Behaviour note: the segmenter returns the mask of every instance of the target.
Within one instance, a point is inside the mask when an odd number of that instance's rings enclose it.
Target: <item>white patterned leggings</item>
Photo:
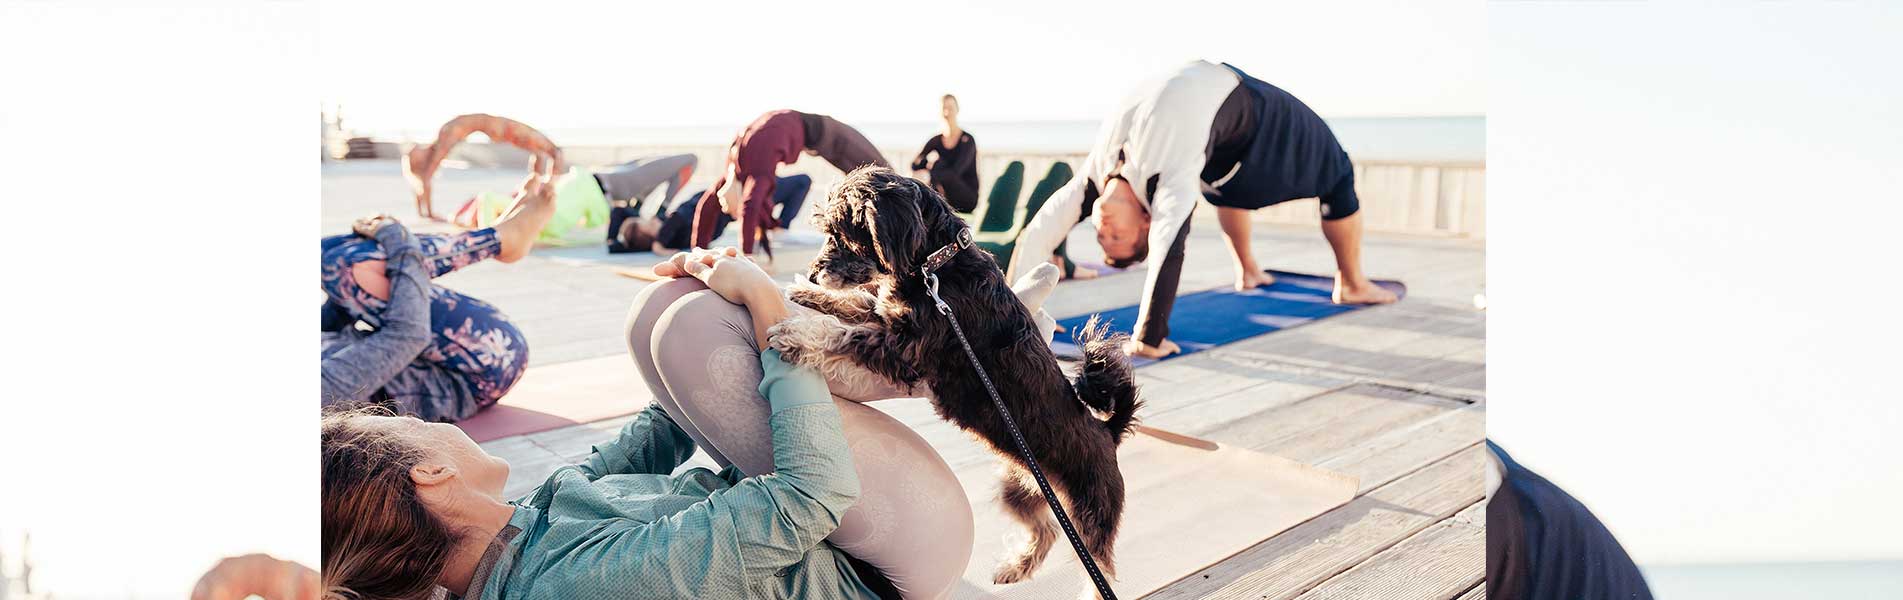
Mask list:
[[[728,302],[694,278],[657,281],[645,287],[634,301],[625,327],[632,357],[654,396],[687,434],[721,466],[735,466],[744,474],[757,475],[773,469],[768,404],[757,390],[763,374],[750,316],[744,308]],[[830,382],[861,485],[862,495],[827,542],[877,568],[908,599],[946,597],[960,579],[971,556],[973,532],[971,508],[964,491],[946,462],[916,432],[884,413],[860,403],[899,396],[900,392]]]

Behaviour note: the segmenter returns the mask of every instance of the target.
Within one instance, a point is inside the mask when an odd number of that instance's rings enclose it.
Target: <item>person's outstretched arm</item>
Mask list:
[[[375,226],[375,238],[387,256],[385,263],[390,290],[385,309],[378,315],[382,323],[376,332],[323,360],[321,366],[322,403],[326,404],[363,399],[410,364],[430,344],[428,275],[421,250],[416,239],[406,227],[392,219],[384,217]]]
[[[927,169],[929,156],[934,150],[939,136],[935,135],[926,142],[910,164],[912,171],[921,171]]]
[[[1201,195],[1200,180],[1192,171],[1179,171],[1175,179],[1160,179],[1151,202],[1152,227],[1149,232],[1148,242],[1151,249],[1167,249],[1161,262],[1148,271],[1133,338],[1152,348],[1158,348],[1167,337],[1169,319],[1180,280],[1190,217]]]

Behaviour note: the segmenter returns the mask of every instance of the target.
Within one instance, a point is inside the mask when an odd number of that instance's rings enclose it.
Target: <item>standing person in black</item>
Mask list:
[[[1574,599],[1653,600],[1643,574],[1607,528],[1582,503],[1546,479],[1522,466],[1490,439],[1486,441],[1491,460],[1486,475],[1488,493],[1486,531],[1486,596],[1498,600],[1569,600]]]
[[[959,109],[958,101],[953,95],[947,94],[941,97],[941,133],[930,138],[912,162],[914,177],[926,182],[943,196],[956,211],[967,214],[977,207],[979,182],[976,166],[977,150],[973,136],[959,128],[957,120]]]

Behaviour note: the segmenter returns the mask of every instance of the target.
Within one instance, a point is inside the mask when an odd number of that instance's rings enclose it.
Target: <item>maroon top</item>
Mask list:
[[[772,194],[776,185],[776,173],[779,165],[796,162],[805,147],[805,130],[801,113],[791,110],[775,110],[763,114],[738,134],[729,150],[728,164],[732,165],[743,191],[744,214],[741,223],[742,251],[751,253],[761,228],[770,227]],[[693,243],[696,247],[704,247],[712,242],[715,227],[696,227]],[[697,225],[702,222],[713,224],[713,218],[698,218],[698,212],[710,212],[709,217],[716,217],[720,207],[718,201],[701,203],[697,208]],[[717,190],[724,184],[727,170],[723,168],[720,176],[708,190]]]

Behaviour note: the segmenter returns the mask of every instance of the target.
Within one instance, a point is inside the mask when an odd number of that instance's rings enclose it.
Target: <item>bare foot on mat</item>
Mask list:
[[[1332,297],[1335,304],[1357,304],[1361,305],[1376,304],[1385,304],[1394,302],[1399,298],[1396,294],[1384,288],[1379,287],[1369,280],[1364,279],[1359,282],[1345,284],[1341,278],[1337,277]]]
[[[1238,273],[1237,279],[1235,285],[1235,291],[1247,291],[1261,286],[1272,285],[1275,281],[1274,276],[1265,271],[1257,270],[1252,271],[1246,271]]]

